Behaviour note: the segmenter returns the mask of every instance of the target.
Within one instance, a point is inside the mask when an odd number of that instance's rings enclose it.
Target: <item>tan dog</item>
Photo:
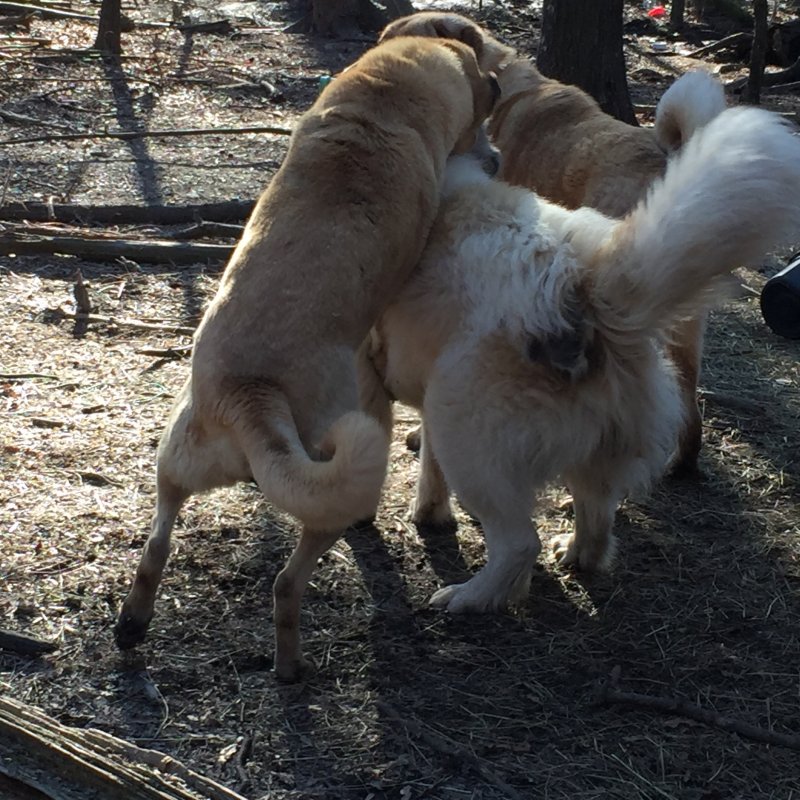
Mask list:
[[[667,157],[725,108],[723,88],[710,74],[699,72],[683,75],[663,96],[657,108],[654,130],[632,126],[603,113],[596,101],[581,89],[545,78],[531,61],[514,57],[514,51],[501,43],[466,16],[431,12],[398,19],[382,34],[385,39],[394,31],[458,39],[473,47],[481,63],[492,64],[497,73],[502,94],[489,123],[489,134],[501,153],[499,177],[508,182],[531,189],[539,195],[568,208],[590,206],[610,216],[623,216],[637,204],[653,181],[665,171]],[[687,420],[672,470],[675,474],[695,472],[701,444],[702,421],[696,398],[706,314],[701,311],[692,320],[680,320],[669,333],[672,355],[680,373]]]
[[[502,68],[517,56],[514,49],[503,44],[479,26],[466,17],[455,13],[437,12],[420,12],[393,21],[384,29],[379,38],[380,42],[401,36],[418,36],[458,40],[473,48],[481,68],[487,72],[499,73]]]
[[[563,476],[574,496],[575,533],[557,539],[554,549],[561,563],[589,570],[608,568],[614,554],[613,519],[619,500],[660,474],[676,445],[684,414],[674,366],[662,345],[661,331],[686,314],[706,306],[714,294],[717,279],[798,232],[800,225],[800,141],[779,117],[757,109],[726,110],[693,137],[630,215],[617,221],[588,208],[571,211],[542,200],[525,189],[490,180],[470,158],[453,158],[448,169],[442,205],[421,264],[373,333],[373,357],[391,395],[422,410],[423,440],[414,521],[439,524],[451,518],[448,486],[481,522],[487,545],[487,565],[465,584],[446,587],[434,594],[432,602],[453,612],[490,611],[525,597],[540,544],[531,519],[536,493],[548,482]]]
[[[275,671],[281,679],[298,679],[305,668],[298,629],[301,599],[318,558],[329,549],[346,526],[375,514],[387,462],[390,410],[378,404],[369,409],[380,422],[360,410],[355,353],[388,301],[396,295],[420,255],[439,203],[441,181],[448,154],[469,149],[494,100],[496,87],[479,69],[473,51],[462,43],[402,38],[375,47],[328,87],[295,128],[285,161],[257,205],[196,334],[190,377],[177,399],[160,444],[157,469],[158,510],[131,591],[124,602],[114,634],[120,647],[130,647],[143,639],[153,612],[155,594],[168,556],[171,529],[184,500],[192,494],[254,478],[269,501],[299,518],[303,525],[299,543],[274,584]]]

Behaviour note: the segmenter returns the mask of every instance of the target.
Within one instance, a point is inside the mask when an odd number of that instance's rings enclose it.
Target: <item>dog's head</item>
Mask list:
[[[389,24],[380,35],[379,42],[399,36],[420,36],[447,39],[463,42],[473,50],[479,65],[483,71],[497,73],[506,64],[515,58],[516,54],[513,48],[504,45],[467,17],[454,13],[432,12],[421,12],[395,20]]]
[[[473,100],[473,118],[472,123],[459,139],[453,149],[454,154],[463,154],[477,148],[485,158],[490,147],[482,126],[491,113],[500,96],[500,88],[495,76],[482,70],[473,49],[457,40],[447,39],[441,41],[440,45],[455,53],[461,63],[462,70],[471,85]]]

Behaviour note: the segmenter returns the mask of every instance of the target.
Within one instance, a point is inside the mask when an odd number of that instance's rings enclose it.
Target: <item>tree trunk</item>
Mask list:
[[[679,30],[683,28],[685,11],[685,0],[673,0],[670,12],[670,27],[674,30]]]
[[[121,31],[122,25],[121,0],[102,0],[97,36],[93,48],[109,56],[119,56],[121,52]]]
[[[364,31],[376,31],[382,29],[392,19],[414,13],[414,8],[410,0],[384,0],[380,3],[369,0],[311,0],[311,30],[319,35],[332,37],[354,35]]]
[[[628,91],[622,39],[623,0],[607,0],[601,3],[596,0],[544,0],[542,33],[537,65],[543,74],[565,83],[577,85],[592,95],[606,112],[630,124],[637,124]]]
[[[754,24],[754,32],[750,63],[750,70],[747,85],[742,95],[743,102],[754,104],[759,104],[768,42],[768,0],[754,0],[753,4]]]

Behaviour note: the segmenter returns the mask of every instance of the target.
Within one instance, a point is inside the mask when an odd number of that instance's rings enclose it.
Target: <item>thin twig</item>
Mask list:
[[[609,679],[601,682],[597,692],[598,703],[610,705],[618,704],[631,706],[642,709],[652,710],[662,714],[685,717],[726,731],[736,733],[744,738],[767,744],[780,746],[800,751],[800,736],[780,733],[750,724],[737,719],[725,716],[716,711],[704,708],[683,698],[651,696],[639,693],[621,691],[616,688],[616,679],[618,672],[616,668]]]
[[[15,138],[0,141],[0,145],[8,145],[41,142],[86,140],[111,138],[125,140],[144,138],[157,138],[214,135],[232,135],[258,133],[289,136],[293,133],[291,129],[274,126],[247,126],[241,127],[170,129],[146,131],[99,131],[91,133],[48,135],[35,137]]]
[[[186,336],[193,336],[195,329],[187,326],[152,323],[130,319],[119,319],[103,315],[72,313],[59,308],[51,312],[63,318],[80,320],[90,323],[101,323],[121,327],[125,327],[139,330],[158,331],[173,333]]]

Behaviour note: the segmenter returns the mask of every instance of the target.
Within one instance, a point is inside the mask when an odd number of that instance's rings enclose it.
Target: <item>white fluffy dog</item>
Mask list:
[[[740,264],[753,261],[800,229],[800,141],[780,118],[758,109],[727,109],[691,139],[643,201],[621,221],[587,208],[571,211],[544,201],[529,191],[490,180],[470,158],[452,159],[445,187],[445,198],[422,262],[397,302],[387,310],[373,336],[372,358],[389,394],[423,411],[423,440],[414,521],[439,524],[451,518],[448,485],[482,524],[487,544],[487,564],[469,581],[437,590],[431,603],[455,612],[494,610],[525,597],[541,545],[531,519],[536,492],[549,481],[563,477],[574,496],[575,530],[554,543],[559,562],[589,570],[608,568],[614,555],[613,519],[620,499],[660,475],[675,447],[683,413],[675,371],[663,345],[663,333],[679,319],[697,312],[719,291],[721,277]]]

